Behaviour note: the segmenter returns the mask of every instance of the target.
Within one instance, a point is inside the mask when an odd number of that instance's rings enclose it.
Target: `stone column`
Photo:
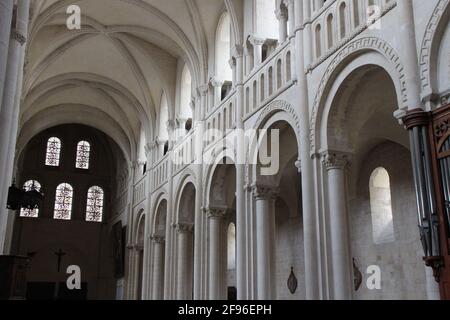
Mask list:
[[[195,225],[198,226],[194,231],[195,232],[194,241],[194,300],[200,300],[205,299],[204,292],[202,284],[205,277],[204,249],[203,251],[204,244],[202,240],[203,236],[203,216],[202,203],[203,187],[201,183],[197,185],[195,196]],[[194,140],[195,159],[194,164],[194,170],[198,181],[203,181],[203,152],[204,130],[204,116],[207,110],[208,96],[208,84],[204,84],[198,88],[198,102],[197,119],[194,125],[195,129]]]
[[[289,29],[289,37],[294,37],[295,35],[295,29],[296,25],[295,18],[295,1],[293,0],[287,0],[288,19]]]
[[[165,242],[163,237],[159,236],[152,236],[153,254],[153,265],[152,288],[152,300],[163,300],[164,276],[164,248]]]
[[[300,133],[301,145],[306,147],[299,151],[299,157],[301,169],[302,189],[303,225],[304,239],[304,247],[305,265],[305,280],[306,298],[309,300],[315,300],[320,298],[320,268],[319,257],[317,216],[315,203],[315,188],[314,165],[310,150],[305,146],[310,146],[310,121],[308,90],[308,81],[305,72],[305,66],[309,64],[311,60],[311,55],[312,41],[310,36],[311,32],[311,24],[309,20],[310,5],[310,1],[295,1],[295,63],[298,82],[298,107],[300,111]]]
[[[192,251],[191,242],[192,238],[193,226],[188,224],[176,224],[177,235],[178,251],[177,272],[177,277],[176,281],[177,285],[177,300],[188,300],[192,299],[191,290],[192,277],[191,270],[191,259]]]
[[[222,300],[226,298],[220,295],[224,286],[223,275],[221,272],[222,264],[224,262],[221,258],[224,248],[221,244],[222,239],[223,221],[226,215],[226,208],[209,208],[207,210],[209,227],[209,300]]]
[[[5,0],[0,2],[0,102],[2,101],[4,83],[5,79],[8,54],[8,50],[10,38],[11,26],[12,17],[13,9],[13,0]],[[0,111],[2,107],[0,103],[0,109]]]
[[[349,158],[346,154],[335,152],[326,152],[323,156],[323,164],[327,171],[328,175],[328,182],[329,214],[330,236],[332,263],[332,271],[334,300],[348,300],[352,298],[351,263],[349,244],[349,238],[346,188],[345,175],[346,168],[349,164]]]
[[[273,295],[272,285],[273,281],[273,272],[272,268],[274,256],[273,249],[274,234],[273,229],[275,225],[274,204],[277,194],[276,190],[270,187],[255,185],[253,188],[253,194],[256,204],[256,229],[257,273],[257,300],[270,300],[274,298]]]
[[[236,272],[237,294],[237,300],[243,300],[248,299],[247,280],[248,282],[246,270],[247,264],[247,249],[246,230],[247,226],[246,222],[245,199],[244,187],[245,181],[245,157],[244,122],[243,124],[244,108],[243,67],[243,47],[237,46],[233,49],[236,62],[236,130],[236,139],[237,143],[236,158]]]
[[[5,251],[6,233],[6,228],[8,224],[7,219],[6,207],[8,188],[12,178],[13,162],[15,153],[19,111],[20,107],[20,100],[22,83],[18,83],[22,78],[26,37],[28,32],[29,10],[30,4],[29,0],[19,0],[17,7],[17,17],[14,25],[11,29],[11,37],[8,49],[8,55],[2,100],[2,106],[0,112],[0,179],[3,183],[0,187],[0,253]]]
[[[262,47],[265,41],[265,39],[257,38],[252,36],[251,38],[250,36],[250,41],[254,48],[254,52],[253,56],[254,60],[254,68],[257,68],[262,62]]]
[[[276,11],[276,16],[278,20],[279,24],[279,44],[281,44],[285,42],[287,38],[288,34],[287,26],[288,14],[287,10],[283,5],[281,8]]]

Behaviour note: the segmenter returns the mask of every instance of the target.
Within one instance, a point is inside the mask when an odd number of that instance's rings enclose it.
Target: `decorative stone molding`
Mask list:
[[[322,154],[322,163],[325,168],[327,171],[335,169],[344,169],[350,166],[350,155],[347,153],[332,151],[327,151]]]
[[[194,228],[194,226],[193,224],[179,223],[175,225],[175,228],[178,234],[183,233],[192,233]]]
[[[279,189],[271,186],[266,186],[262,185],[256,184],[252,186],[252,193],[255,200],[276,200],[278,196],[279,192]]]
[[[261,128],[264,122],[268,120],[270,116],[280,111],[284,111],[289,114],[295,124],[295,128],[293,128],[299,136],[300,130],[300,122],[299,117],[294,109],[291,104],[283,100],[275,100],[268,105],[262,109],[257,119],[255,124],[255,128]]]
[[[406,84],[406,78],[405,69],[398,55],[392,47],[388,43],[381,39],[376,37],[365,37],[356,40],[350,43],[339,52],[330,63],[324,73],[315,96],[310,122],[310,143],[311,153],[314,154],[316,150],[316,135],[319,109],[325,96],[324,96],[326,87],[330,85],[330,81],[333,76],[339,69],[342,63],[347,60],[350,56],[369,50],[375,51],[381,54],[390,62],[397,72],[401,91],[400,94],[403,105],[399,108],[406,108],[408,100]]]
[[[425,30],[425,34],[421,46],[420,51],[419,64],[421,87],[423,95],[427,96],[431,96],[433,90],[431,82],[431,56],[433,45],[433,40],[435,39],[436,33],[443,16],[445,12],[448,7],[450,0],[439,0],[434,10]]]

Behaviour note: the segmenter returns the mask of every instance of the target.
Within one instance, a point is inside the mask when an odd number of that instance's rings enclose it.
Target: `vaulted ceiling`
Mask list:
[[[80,123],[96,127],[112,137],[131,159],[135,155],[140,132],[144,130],[148,140],[154,138],[161,97],[165,91],[171,110],[171,118],[176,99],[176,82],[179,63],[186,63],[191,71],[194,85],[204,83],[208,76],[209,51],[214,47],[215,31],[221,14],[240,0],[43,0],[33,1],[24,76],[23,99],[20,121],[21,131],[19,143],[24,144],[36,133],[52,126],[67,123]],[[68,7],[74,4],[81,8],[81,30],[69,30],[66,25]]]

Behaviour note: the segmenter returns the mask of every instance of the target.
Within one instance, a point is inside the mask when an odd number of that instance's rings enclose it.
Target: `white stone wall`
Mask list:
[[[393,143],[386,143],[377,147],[368,154],[363,161],[359,176],[350,183],[357,183],[357,195],[350,200],[349,217],[351,228],[351,237],[352,257],[356,259],[357,265],[363,275],[363,282],[360,289],[354,293],[354,299],[427,299],[425,269],[422,260],[423,253],[419,239],[419,235],[417,227],[417,211],[415,207],[415,197],[411,171],[410,156],[405,148]],[[371,174],[377,167],[384,167],[390,175],[394,229],[395,241],[378,245],[373,244],[372,229],[372,221],[370,209],[369,180]],[[378,265],[381,269],[381,290],[369,290],[366,285],[367,277],[366,270],[369,265]]]

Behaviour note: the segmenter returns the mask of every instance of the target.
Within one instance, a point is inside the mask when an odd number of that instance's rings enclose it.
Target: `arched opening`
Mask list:
[[[333,47],[334,43],[334,18],[332,14],[329,14],[327,18],[327,48],[330,49]]]
[[[154,228],[152,238],[152,249],[153,255],[152,268],[153,272],[152,281],[152,300],[163,300],[164,296],[165,260],[166,252],[165,243],[165,239],[167,231],[166,223],[167,221],[167,200],[163,199],[159,204],[156,211],[154,224]]]
[[[192,82],[191,73],[187,65],[184,65],[181,75],[180,84],[180,93],[179,120],[182,124],[183,129],[187,121],[193,119],[193,114],[191,106],[192,96]]]
[[[223,300],[227,299],[234,300],[237,286],[236,279],[236,216],[235,212],[236,208],[235,200],[236,180],[236,171],[234,166],[229,159],[225,158],[221,163],[216,166],[209,185],[208,206],[207,210],[209,231],[209,299],[216,300]]]
[[[267,168],[262,159],[260,152],[256,176],[256,180],[253,190],[256,223],[257,269],[257,277],[258,299],[268,299],[299,300],[304,299],[306,295],[304,273],[303,236],[303,223],[301,181],[301,175],[296,165],[298,158],[298,146],[296,134],[286,120],[275,117],[266,127],[269,133],[267,137],[268,153],[278,158],[278,167],[271,174],[263,173],[262,168]],[[290,283],[289,279],[296,279]],[[296,285],[292,285],[295,281]]]
[[[339,19],[340,37],[341,39],[345,38],[347,34],[346,19],[347,21],[346,13],[347,15],[347,6],[345,2],[342,2],[339,7]]]
[[[137,270],[136,275],[137,273],[136,280],[136,294],[137,300],[143,300],[143,286],[144,264],[144,256],[145,234],[145,222],[146,218],[144,213],[142,211],[138,214],[141,216],[137,226],[136,235],[136,263],[135,265]]]
[[[370,202],[372,221],[372,231],[374,244],[378,244],[389,243],[395,241],[393,223],[392,208],[390,179],[388,171],[384,168],[380,167],[375,169],[371,174],[369,182]]]
[[[322,33],[321,25],[319,24],[317,24],[315,30],[315,46],[316,58],[320,58],[322,54],[322,37],[321,33]]]
[[[216,33],[215,52],[215,65],[216,79],[222,82],[232,82],[232,70],[229,63],[231,50],[230,44],[231,40],[231,28],[230,17],[227,11],[221,17],[218,24]]]
[[[117,244],[111,233],[114,213],[121,212],[122,208],[118,204],[119,196],[128,189],[121,179],[128,181],[128,165],[120,148],[110,137],[94,128],[82,125],[68,124],[44,130],[30,140],[18,158],[17,181],[27,189],[33,188],[42,190],[44,194],[43,204],[37,209],[21,211],[14,221],[11,249],[11,254],[31,257],[27,275],[27,300],[80,300],[115,299],[118,284],[123,278],[124,263],[123,258],[125,248]],[[69,265],[79,266],[82,273],[81,290],[68,290],[65,284],[67,277],[66,271]],[[60,147],[58,153],[58,166],[48,166],[48,142],[51,137],[58,137]],[[89,142],[89,170],[76,169],[75,164],[86,157],[85,150],[80,158],[80,142]]]
[[[165,93],[163,93],[161,99],[161,101],[159,113],[158,136],[159,140],[159,154],[158,152],[159,157],[161,157],[166,154],[165,146],[166,142],[168,145],[169,135],[168,129],[169,113],[169,109],[167,98]]]
[[[176,225],[177,258],[176,287],[176,294],[177,300],[193,300],[193,278],[194,246],[194,231],[195,199],[196,192],[195,187],[192,183],[187,183],[184,187],[182,191],[178,205],[178,221]]]
[[[352,63],[360,63],[360,67],[344,68],[331,90],[334,95],[329,99],[328,124],[323,129],[327,139],[328,148],[333,150],[333,159],[326,165],[329,206],[329,230],[332,243],[330,250],[333,261],[333,270],[347,270],[351,273],[351,261],[354,260],[354,272],[364,273],[369,266],[377,265],[383,270],[395,270],[388,278],[383,278],[381,290],[371,290],[363,285],[358,285],[344,293],[338,279],[334,282],[333,298],[352,295],[357,299],[426,299],[426,278],[425,269],[422,263],[421,245],[417,229],[416,209],[414,188],[408,135],[393,116],[398,101],[396,88],[390,74],[382,66],[364,63],[361,57]],[[334,253],[340,248],[351,247],[346,261],[342,260]],[[346,246],[346,238],[339,236],[344,227],[349,229],[350,244]],[[414,284],[408,280],[408,275],[411,271],[416,275]],[[345,221],[334,218],[348,216],[348,227]],[[343,203],[338,199],[346,199]]]

